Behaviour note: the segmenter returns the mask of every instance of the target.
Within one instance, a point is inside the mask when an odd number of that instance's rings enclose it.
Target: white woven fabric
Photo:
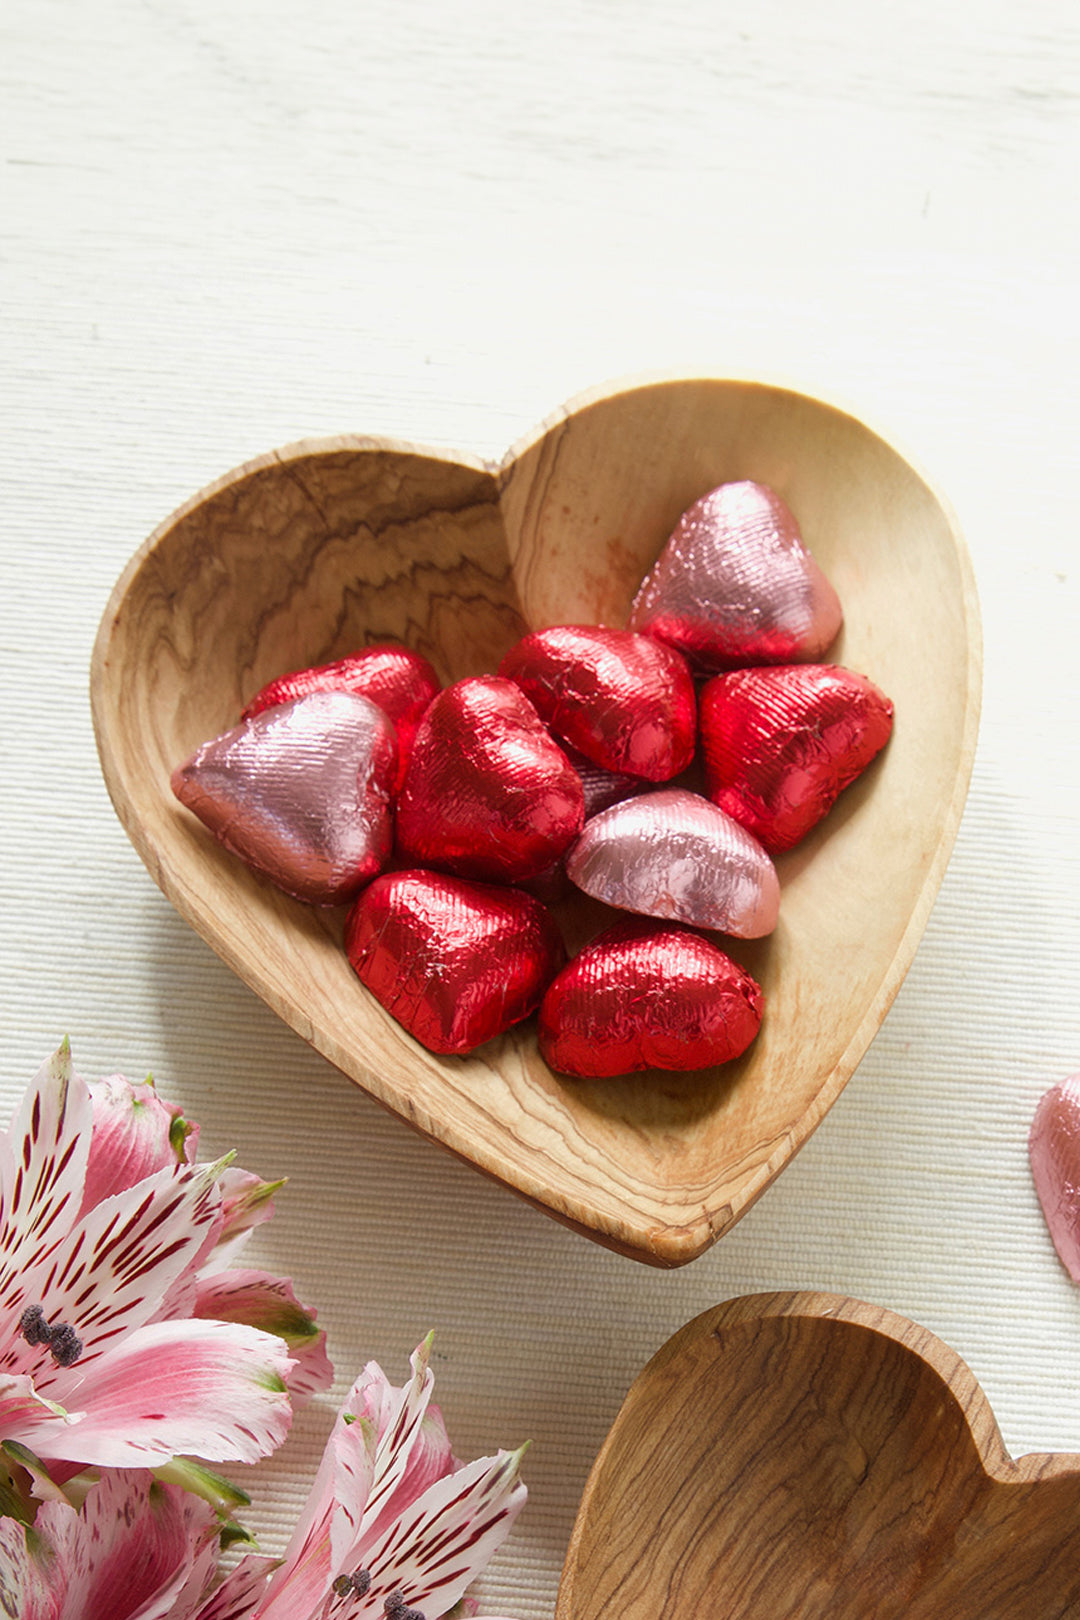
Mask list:
[[[1040,1091],[1080,1066],[1078,433],[1077,190],[1080,29],[1066,0],[951,8],[916,0],[877,10],[846,0],[816,4],[553,0],[542,7],[330,0],[312,12],[275,0],[7,0],[0,53],[0,368],[0,656],[3,666],[0,1097],[6,1109],[64,1032],[83,1073],[148,1072],[202,1124],[205,1149],[291,1183],[255,1250],[261,1263],[291,1273],[328,1328],[342,1391],[368,1357],[401,1375],[409,1349],[434,1326],[439,1397],[462,1456],[529,1439],[530,1503],[485,1585],[491,1613],[549,1617],[580,1490],[625,1390],[653,1350],[693,1314],[727,1296],[777,1287],[826,1288],[887,1305],[924,1323],[964,1355],[990,1395],[1010,1450],[1080,1449],[1080,1295],[1054,1258],[1026,1168],[1026,1131]],[[494,456],[566,398],[594,383],[652,368],[788,378],[843,400],[910,449],[955,506],[974,556],[987,640],[983,722],[971,796],[952,864],[917,960],[871,1052],[814,1139],[742,1223],[711,1252],[677,1274],[658,1274],[589,1245],[423,1142],[315,1056],[233,977],[160,896],[115,819],[99,773],[86,693],[90,648],[114,578],[151,528],[199,487],[254,454],[312,433],[377,431]],[[287,1448],[249,1481],[265,1546],[279,1548],[311,1475],[334,1402],[303,1415]]]

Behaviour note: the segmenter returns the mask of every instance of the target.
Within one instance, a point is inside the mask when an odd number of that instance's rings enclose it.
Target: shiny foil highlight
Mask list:
[[[203,745],[172,774],[172,790],[227,849],[287,893],[308,903],[330,905],[346,902],[383,867],[392,847],[391,799],[397,771],[397,746],[392,723],[381,709],[364,697],[341,691],[320,692],[265,711]]]
[[[685,654],[702,671],[745,665],[819,660],[840,631],[843,611],[835,591],[803,544],[795,518],[781,498],[765,485],[745,480],[721,485],[698,500],[683,516],[636,595],[629,619],[630,628],[656,637]]]
[[[537,1007],[545,989],[565,960],[565,948],[557,925],[541,903],[519,890],[477,883],[434,872],[410,870],[380,876],[359,896],[346,921],[345,949],[355,972],[389,1014],[429,1051],[447,1054],[465,1054],[528,1016]]]
[[[661,789],[615,805],[589,820],[566,858],[566,870],[571,880],[588,894],[617,909],[676,920],[746,938],[768,935],[777,923],[780,898],[778,875],[767,853],[748,832],[705,798],[682,789]]]
[[[748,973],[708,939],[675,925],[628,920],[613,925],[582,951],[554,979],[543,998],[539,1021],[539,1045],[546,1062],[558,1072],[579,1077],[610,1077],[646,1069],[695,1070],[727,1062],[746,1051],[761,1027],[763,1005],[761,989]]]
[[[431,865],[482,881],[515,882],[535,877],[557,862],[584,823],[584,795],[580,778],[515,683],[493,675],[465,679],[443,690],[430,705],[416,733],[397,812],[397,848],[402,861],[411,865]]]
[[[1038,1103],[1029,1133],[1029,1159],[1036,1190],[1055,1249],[1072,1279],[1080,1284],[1080,1073],[1048,1089]]]
[[[700,694],[700,727],[708,798],[758,838],[770,855],[792,848],[829,812],[841,792],[860,775],[888,741],[893,725],[893,704],[870,680],[852,671],[830,665],[786,665],[740,670],[718,675],[705,684]]]
[[[374,645],[329,664],[294,671],[270,682],[252,697],[243,710],[242,719],[250,719],[262,711],[316,691],[345,690],[366,697],[384,711],[394,724],[398,742],[399,764],[399,785],[404,776],[412,741],[421,717],[442,686],[430,661],[417,651],[397,645]]]
[[[555,736],[607,771],[632,774],[654,782],[667,781],[689,765],[696,747],[696,696],[689,667],[679,653],[653,639],[626,631],[586,625],[564,625],[541,630],[524,637],[501,661],[498,673],[516,682]]]

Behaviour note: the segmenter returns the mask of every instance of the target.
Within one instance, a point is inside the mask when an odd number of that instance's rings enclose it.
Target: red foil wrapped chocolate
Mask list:
[[[535,1011],[546,987],[566,959],[562,937],[550,913],[536,900],[519,890],[482,884],[427,871],[411,870],[381,875],[359,896],[346,921],[345,947],[351,966],[383,1007],[419,1042],[434,1053],[463,1054],[499,1034]]]
[[[708,798],[751,832],[772,855],[790,849],[829,812],[842,790],[854,781],[889,740],[893,719],[893,704],[874,684],[858,673],[830,665],[787,665],[734,671],[716,676],[704,685],[700,699],[700,723]]]
[[[690,669],[681,655],[653,639],[626,631],[586,625],[566,625],[541,630],[524,637],[502,660],[498,673],[516,682],[554,735],[607,771],[632,774],[656,782],[667,781],[689,765],[696,747],[696,699]]]
[[[558,860],[583,825],[584,795],[581,780],[516,684],[492,675],[466,679],[444,689],[430,705],[418,729],[397,808],[397,849],[405,864],[445,867],[461,876],[487,881],[517,882],[537,876]]]
[[[796,520],[782,499],[766,486],[745,480],[724,484],[702,497],[685,513],[635,597],[629,620],[630,629],[654,636],[685,654],[697,667],[708,671],[753,664],[819,660],[839,632],[843,615],[837,594],[803,544]]]
[[[762,1019],[762,994],[755,980],[709,939],[679,926],[628,919],[610,927],[567,965],[550,984],[540,1008],[539,1049],[550,1067],[561,1073],[581,1077],[613,1077],[644,1069],[693,1070],[724,1063],[742,1054],[757,1035]]]
[[[317,691],[346,690],[368,698],[388,715],[396,729],[399,753],[399,782],[403,778],[416,727],[442,684],[429,660],[418,652],[398,645],[374,645],[334,662],[289,673],[270,682],[252,697],[243,710],[242,719],[250,719],[264,710]]]
[[[320,692],[267,710],[203,745],[172,774],[172,791],[230,851],[292,896],[313,904],[343,904],[383,868],[392,847],[391,797],[397,773],[397,746],[392,723],[381,709],[362,696],[342,691]]]

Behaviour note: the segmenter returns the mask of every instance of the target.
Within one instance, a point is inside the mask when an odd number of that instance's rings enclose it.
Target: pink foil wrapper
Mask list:
[[[1029,1133],[1029,1158],[1035,1186],[1050,1234],[1058,1254],[1073,1280],[1080,1283],[1080,1073],[1049,1089],[1039,1101]]]
[[[591,896],[617,909],[684,922],[749,939],[771,933],[778,919],[780,897],[779,880],[771,859],[753,836],[701,796],[682,789],[662,789],[620,803],[590,818],[566,857],[566,871],[573,882]]]
[[[837,594],[803,544],[795,518],[782,499],[766,486],[746,480],[719,485],[686,511],[636,595],[629,619],[629,628],[652,635],[682,652],[704,671],[753,664],[784,663],[819,660],[838,634],[843,617]]]
[[[225,848],[291,895],[308,903],[331,905],[345,902],[380,871],[392,848],[391,798],[397,769],[397,747],[392,723],[382,710],[362,695],[328,690],[271,708],[203,745],[172,774],[172,791],[207,827]]]

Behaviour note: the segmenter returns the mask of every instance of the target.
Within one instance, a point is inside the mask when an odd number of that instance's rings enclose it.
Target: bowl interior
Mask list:
[[[853,417],[808,396],[753,383],[685,379],[611,390],[575,403],[494,466],[382,439],[345,438],[298,445],[255,461],[200,494],[152,535],[116,586],[96,646],[91,692],[103,771],[119,815],[152,874],[185,918],[306,1040],[415,1128],[595,1240],[653,1264],[678,1265],[701,1253],[749,1207],[819,1122],[862,1056],[909,966],[948,858],[966,792],[977,726],[979,663],[977,610],[966,551],[944,506],[905,459]],[[746,1057],[719,1070],[580,1082],[553,1075],[537,1053],[533,1020],[464,1058],[435,1057],[406,1035],[357,982],[339,948],[342,916],[293,903],[226,855],[170,794],[170,771],[200,743],[234,723],[244,701],[272,676],[380,641],[401,641],[429,655],[445,681],[489,670],[526,629],[563,622],[623,623],[632,595],[683,509],[715,483],[747,476],[772,485],[788,502],[845,607],[846,625],[830,657],[871,677],[895,701],[897,718],[890,746],[804,843],[778,862],[783,890],[780,926],[767,941],[724,944],[760,978],[767,1002],[763,1031]],[[572,948],[611,915],[583,897],[560,912]]]
[[[667,1613],[706,1614],[741,1620],[1006,1620],[1080,1614],[1080,1575],[1075,1558],[1075,1523],[1080,1501],[1080,1456],[1008,1457],[986,1400],[966,1365],[946,1346],[915,1324],[873,1306],[825,1295],[785,1294],[736,1299],[703,1314],[665,1345],[634,1384],[590,1476],[567,1557],[555,1620],[650,1620]]]

